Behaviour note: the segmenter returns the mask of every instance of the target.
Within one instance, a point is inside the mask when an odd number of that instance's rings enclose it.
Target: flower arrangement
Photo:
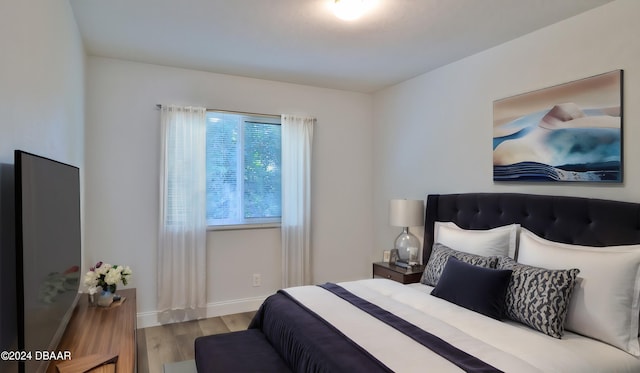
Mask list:
[[[84,282],[88,289],[89,294],[95,294],[100,290],[115,293],[118,282],[122,282],[122,284],[126,286],[131,278],[132,272],[129,266],[113,265],[100,261],[86,273]]]

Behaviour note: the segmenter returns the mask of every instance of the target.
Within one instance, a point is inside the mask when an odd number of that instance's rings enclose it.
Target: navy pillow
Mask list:
[[[454,257],[449,257],[438,283],[430,294],[500,321],[504,315],[506,293],[513,270],[501,270],[481,267],[472,265],[459,260]]]

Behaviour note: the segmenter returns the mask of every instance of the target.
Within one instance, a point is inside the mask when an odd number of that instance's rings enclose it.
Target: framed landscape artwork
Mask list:
[[[617,70],[600,75],[495,101],[493,105],[493,181],[609,182],[622,183],[622,94],[623,70]]]

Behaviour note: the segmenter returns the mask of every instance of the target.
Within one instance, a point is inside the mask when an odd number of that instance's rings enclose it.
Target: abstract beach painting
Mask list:
[[[493,127],[493,181],[549,181],[564,182],[568,181],[597,182],[622,182],[622,70],[615,70],[604,74],[495,101],[493,105],[494,120]]]

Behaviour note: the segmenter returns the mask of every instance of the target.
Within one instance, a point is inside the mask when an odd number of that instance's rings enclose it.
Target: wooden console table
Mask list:
[[[46,373],[86,372],[107,372],[111,371],[124,372],[136,372],[136,289],[123,289],[116,292],[124,298],[124,301],[115,302],[109,307],[89,307],[87,294],[82,294],[74,312],[59,344],[57,351],[70,351],[72,360],[62,361],[51,361]]]

